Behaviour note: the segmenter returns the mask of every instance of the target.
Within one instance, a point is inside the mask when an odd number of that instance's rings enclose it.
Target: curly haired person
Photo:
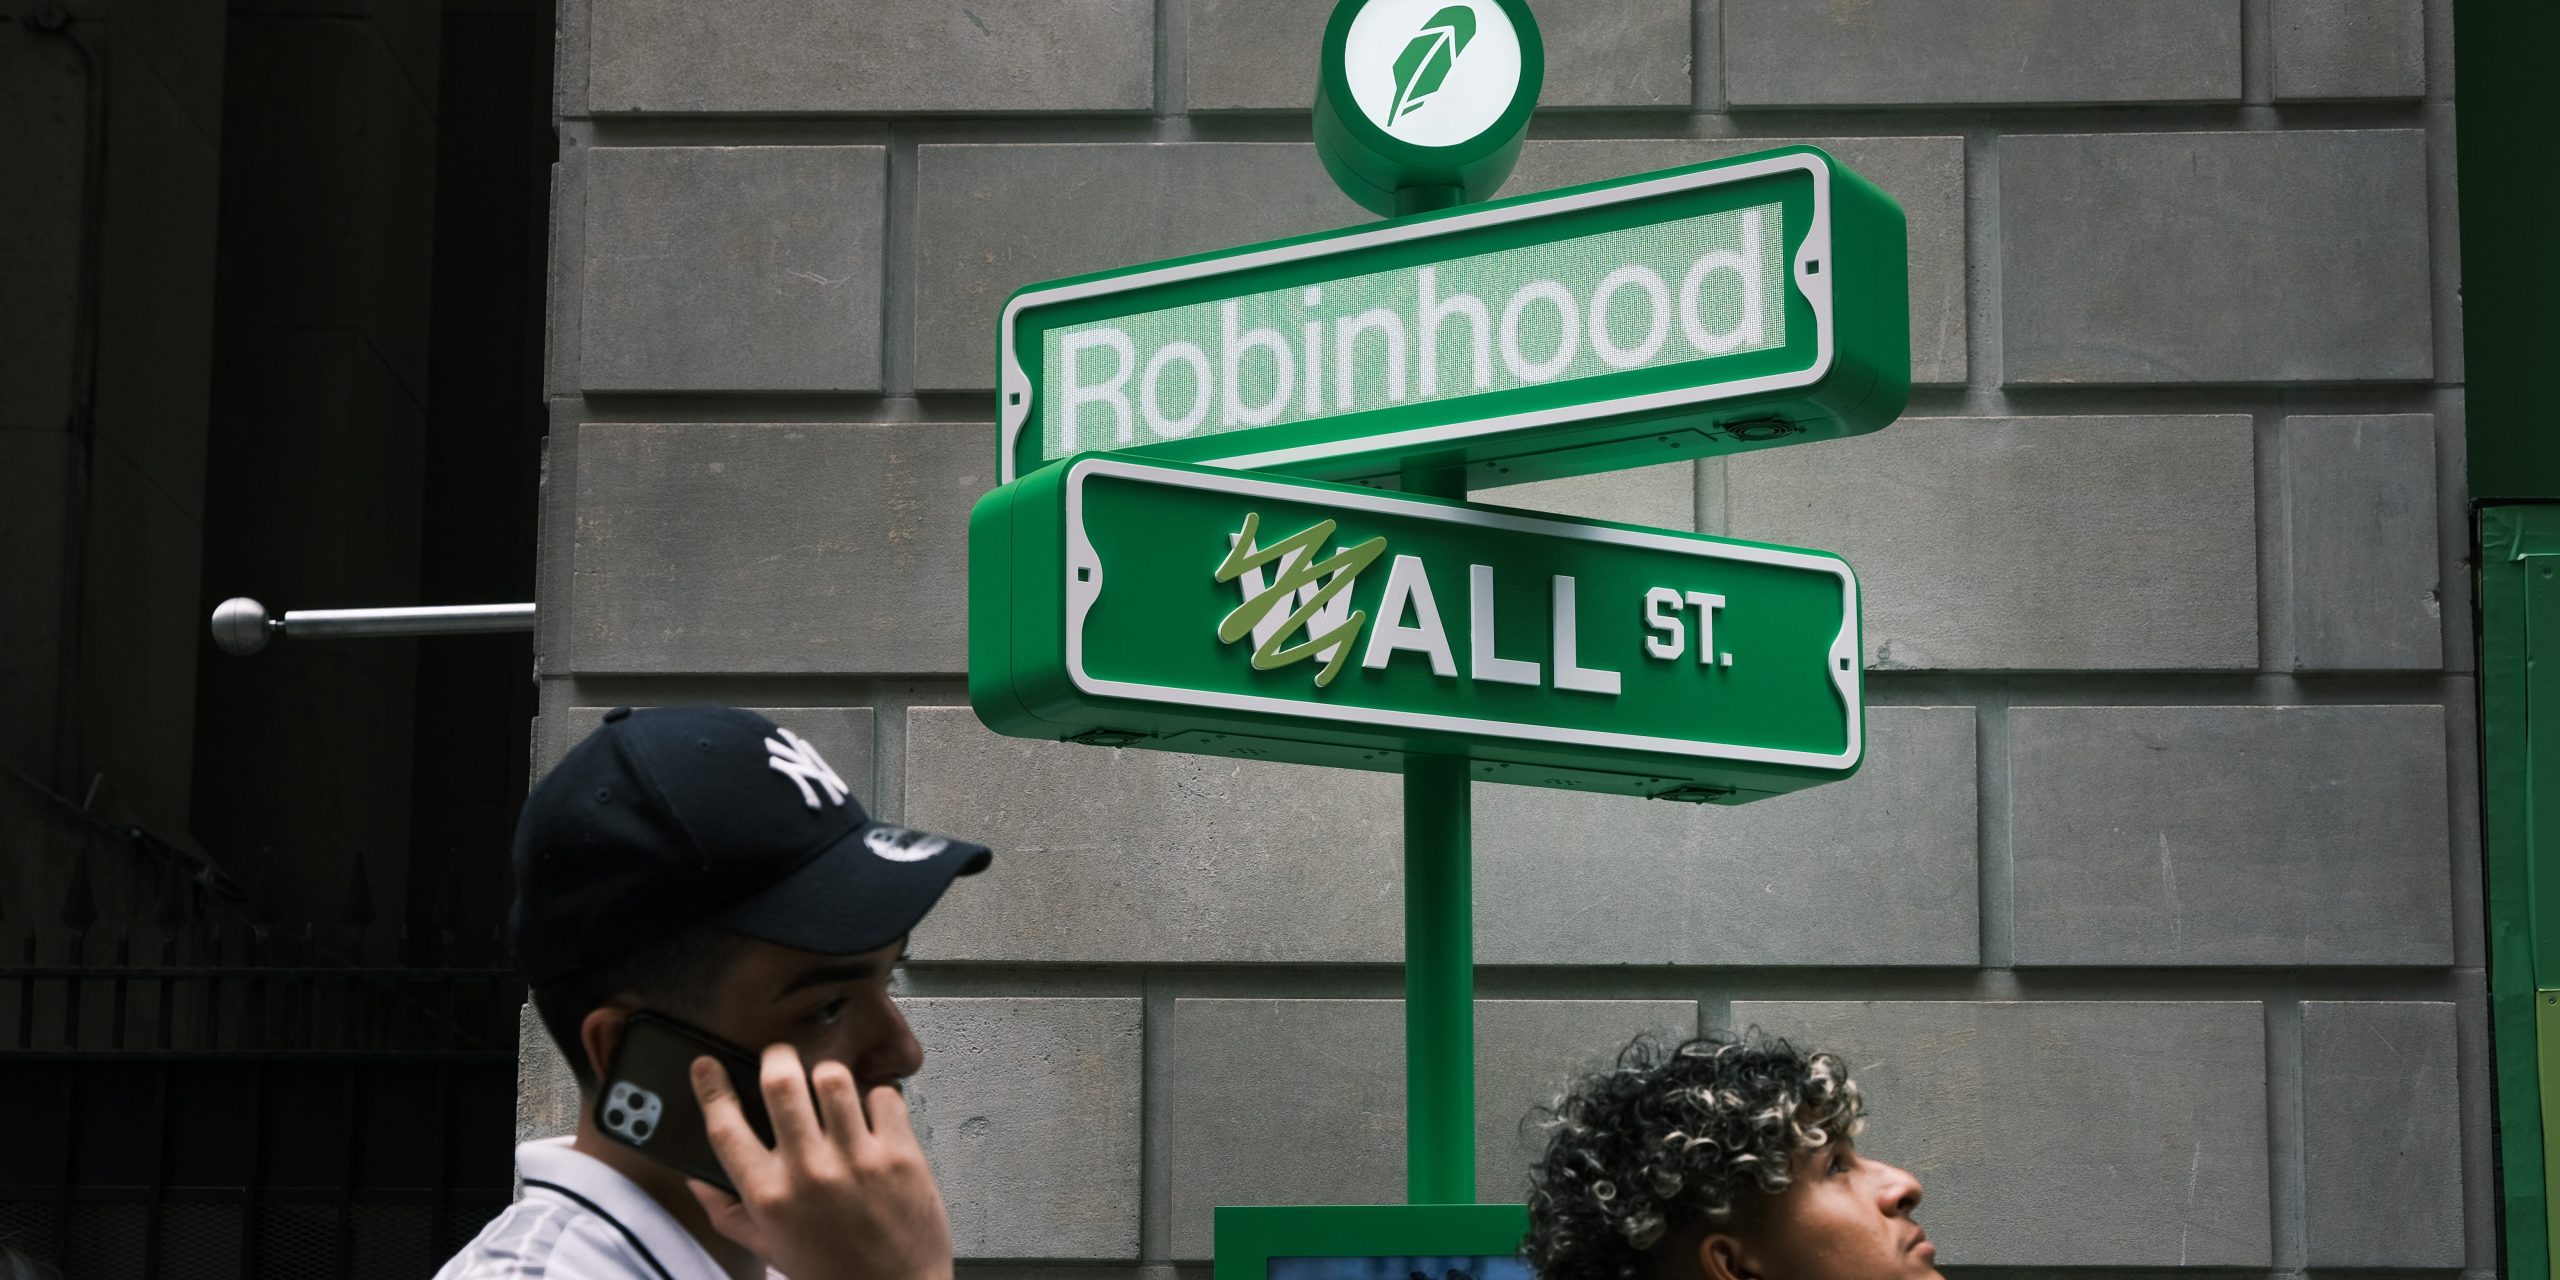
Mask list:
[[[1756,1035],[1711,1035],[1670,1046],[1642,1036],[1621,1052],[1615,1065],[1580,1076],[1547,1113],[1549,1143],[1532,1172],[1525,1256],[1541,1280],[1915,1280],[1938,1276],[1935,1247],[1912,1217],[1922,1189],[1914,1175],[1856,1151],[1864,1103],[1840,1059]]]

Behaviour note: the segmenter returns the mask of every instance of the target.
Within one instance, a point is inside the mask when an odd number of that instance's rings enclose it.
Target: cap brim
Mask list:
[[[741,901],[702,917],[704,923],[762,941],[822,955],[852,955],[877,950],[909,934],[935,906],[954,878],[983,870],[991,860],[991,851],[977,844],[872,821],[816,855],[791,874]]]

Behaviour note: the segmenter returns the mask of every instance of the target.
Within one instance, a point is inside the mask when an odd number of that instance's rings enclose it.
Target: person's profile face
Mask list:
[[[1784,1280],[1922,1280],[1938,1276],[1935,1247],[1912,1217],[1922,1193],[1919,1181],[1905,1170],[1861,1155],[1845,1139],[1798,1156],[1792,1182],[1784,1192],[1761,1202],[1752,1224],[1728,1257],[1730,1272]]]
[[[874,951],[855,955],[829,956],[750,940],[720,980],[700,1024],[707,1030],[755,1053],[776,1042],[792,1044],[808,1067],[829,1060],[846,1063],[860,1086],[888,1083],[914,1074],[922,1066],[923,1052],[888,989],[893,967],[903,958],[904,938]]]

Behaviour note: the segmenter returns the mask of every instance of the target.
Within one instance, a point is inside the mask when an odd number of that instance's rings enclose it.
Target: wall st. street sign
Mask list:
[[[1356,487],[1107,455],[1086,455],[990,493],[973,512],[970,537],[971,615],[969,673],[972,704],[986,724],[1014,735],[1384,770],[1400,768],[1409,753],[1468,758],[1477,779],[1733,804],[1849,776],[1863,754],[1858,585],[1846,562],[1826,553],[1403,495]]]
[[[1009,299],[999,325],[1000,476],[1008,481],[1080,452],[1107,450],[1319,479],[1362,480],[1397,474],[1400,461],[1464,467],[1479,487],[1869,432],[1895,419],[1908,396],[1907,270],[1903,213],[1889,196],[1815,148],[1793,148],[1031,286]]]

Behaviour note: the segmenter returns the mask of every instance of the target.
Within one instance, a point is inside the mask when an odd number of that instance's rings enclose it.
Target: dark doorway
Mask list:
[[[63,172],[64,199],[0,206],[0,232],[35,226],[41,260],[75,216],[144,227],[105,241],[102,304],[61,307],[63,327],[105,323],[107,428],[92,460],[76,378],[67,412],[0,379],[1,428],[23,430],[10,456],[65,457],[69,513],[30,509],[12,488],[13,521],[66,543],[57,631],[0,651],[12,689],[49,678],[14,655],[61,652],[65,674],[51,734],[15,743],[0,793],[0,833],[24,850],[0,888],[0,1133],[0,1241],[86,1280],[149,1276],[427,1276],[510,1197],[518,984],[504,946],[508,839],[525,787],[534,692],[529,636],[281,643],[244,660],[213,649],[203,622],[218,600],[252,594],[276,609],[531,601],[544,418],[542,367],[554,25],[548,0],[338,5],[262,0],[102,17],[0,0],[1,51],[61,78],[27,107],[59,127],[66,171],[91,109],[101,200],[82,205],[80,173]],[[116,436],[112,401],[128,387],[193,388],[198,432]],[[159,360],[198,376],[120,384],[120,317],[168,321]],[[117,532],[115,484],[173,495],[172,536]],[[123,302],[120,272],[148,267],[202,275],[201,297],[163,289],[157,311]],[[210,235],[151,235],[154,192],[200,191]],[[182,680],[128,639],[127,613],[193,654]],[[152,129],[184,139],[204,172],[194,188],[173,181]],[[122,564],[184,565],[145,582]]]

